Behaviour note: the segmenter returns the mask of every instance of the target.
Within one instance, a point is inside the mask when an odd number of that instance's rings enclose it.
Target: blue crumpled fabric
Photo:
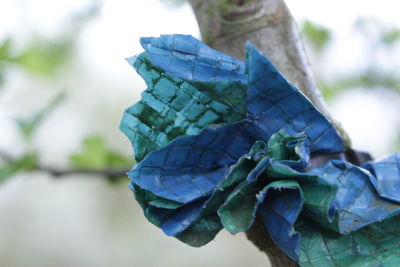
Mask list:
[[[360,167],[343,160],[332,160],[322,166],[310,167],[310,158],[317,154],[330,154],[344,152],[343,142],[333,126],[296,87],[286,80],[266,57],[251,44],[247,44],[247,55],[245,63],[212,49],[195,38],[185,35],[163,35],[159,37],[142,38],[141,43],[146,52],[127,60],[146,81],[148,88],[143,92],[141,100],[124,112],[120,128],[130,139],[134,148],[137,165],[127,174],[131,179],[130,186],[149,221],[162,229],[165,233],[193,246],[201,246],[212,240],[223,227],[232,233],[247,231],[251,227],[257,214],[261,217],[269,234],[277,246],[292,259],[304,266],[355,266],[363,262],[385,264],[394,260],[387,252],[396,250],[400,245],[400,237],[377,242],[377,235],[388,230],[388,225],[380,222],[390,220],[392,224],[400,210],[400,154],[395,154],[376,162],[369,162]],[[354,244],[349,247],[342,244]]]

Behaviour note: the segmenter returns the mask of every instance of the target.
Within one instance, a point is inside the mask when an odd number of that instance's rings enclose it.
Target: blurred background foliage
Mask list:
[[[0,73],[4,74],[7,67],[13,67],[20,68],[32,75],[37,75],[49,78],[53,77],[61,67],[71,62],[68,61],[74,51],[76,40],[84,26],[92,19],[98,15],[101,5],[97,4],[84,10],[72,15],[70,19],[71,23],[64,28],[59,29],[60,32],[55,36],[51,38],[42,35],[33,31],[29,33],[28,41],[22,48],[16,49],[12,37],[5,37],[0,44]]]
[[[32,31],[28,37],[28,42],[18,49],[14,44],[14,40],[10,37],[5,38],[0,45],[0,76],[3,82],[7,77],[7,70],[11,68],[23,71],[29,76],[37,76],[41,78],[50,80],[54,79],[68,69],[73,68],[76,63],[73,59],[77,48],[76,46],[77,40],[85,26],[93,19],[99,16],[101,4],[97,3],[89,5],[89,7],[72,14],[66,27],[59,29],[59,33],[51,38]],[[5,151],[0,151],[0,156],[4,162],[0,167],[0,181],[3,181],[19,171],[41,170],[38,160],[41,153],[31,143],[33,136],[42,123],[67,97],[68,91],[64,89],[58,93],[46,103],[36,111],[24,118],[14,118],[15,124],[26,148],[24,152],[15,159]],[[126,170],[133,165],[133,161],[129,158],[110,150],[105,144],[104,139],[100,136],[88,136],[82,142],[82,148],[80,152],[72,153],[69,157],[70,167],[75,169],[96,170],[115,168]]]
[[[323,95],[328,100],[344,90],[348,90],[357,87],[361,87],[371,91],[379,87],[383,87],[396,92],[400,92],[400,76],[394,71],[389,70],[382,65],[383,60],[388,66],[394,66],[399,65],[391,55],[398,53],[400,48],[400,29],[385,24],[376,19],[366,18],[358,18],[354,24],[354,34],[358,34],[362,36],[364,42],[368,48],[365,56],[368,57],[367,63],[361,68],[353,72],[346,75],[335,77],[327,82],[320,78],[319,81]],[[301,33],[307,44],[309,52],[322,57],[324,53],[330,53],[329,47],[331,40],[331,32],[328,28],[322,27],[310,21],[307,20],[301,23]]]
[[[132,161],[115,152],[109,150],[106,146],[103,139],[99,136],[92,136],[84,139],[83,142],[83,150],[79,153],[75,153],[70,156],[71,166],[78,168],[85,168],[89,169],[100,170],[106,167],[111,167],[115,168],[119,167],[126,168],[127,166],[131,167]]]
[[[318,68],[314,68],[318,84],[323,95],[326,100],[331,103],[342,94],[351,90],[359,89],[372,91],[374,90],[379,94],[382,90],[389,91],[396,95],[400,95],[400,81],[398,57],[396,57],[400,52],[400,29],[396,26],[390,25],[381,21],[377,18],[359,17],[354,22],[352,31],[354,35],[360,36],[362,42],[366,48],[364,54],[365,60],[363,65],[350,72],[328,77],[322,73],[319,72]],[[308,20],[300,22],[300,27],[301,33],[311,59],[322,58],[333,51],[330,48],[334,41],[332,37],[333,33],[329,28],[320,25]],[[400,150],[400,125],[397,125],[396,137],[392,145],[391,151],[396,151]]]
[[[264,262],[263,256],[240,238],[235,240],[224,234],[220,245],[213,244],[199,251],[182,246],[176,241],[165,237],[145,222],[139,207],[134,202],[126,185],[128,178],[120,176],[134,165],[129,142],[118,130],[119,119],[124,109],[137,101],[144,84],[124,62],[118,50],[126,56],[140,52],[137,36],[156,35],[163,33],[187,33],[199,36],[192,13],[185,0],[148,1],[139,8],[139,2],[126,7],[121,2],[77,1],[49,34],[24,16],[30,10],[26,3],[36,5],[36,0],[15,3],[25,21],[19,23],[24,29],[20,35],[10,31],[0,32],[0,204],[0,252],[0,266],[112,266],[142,266],[185,266],[189,263],[194,266],[218,265],[223,266],[240,266]],[[370,149],[377,157],[400,149],[400,118],[398,110],[400,102],[400,22],[387,23],[378,16],[358,16],[347,24],[349,34],[341,37],[337,29],[307,15],[296,17],[321,91],[337,116],[349,130],[359,149]],[[168,251],[160,253],[161,261],[152,255],[163,245],[178,253],[188,253],[171,260]],[[231,250],[246,252],[241,257],[219,262],[218,253],[227,253]],[[60,210],[59,206],[51,207],[49,202],[60,206],[68,216],[65,220],[60,214],[58,220],[51,214]],[[70,224],[49,230],[45,223],[60,223],[62,219]],[[295,16],[302,11],[294,1],[287,1]],[[72,249],[77,237],[74,233],[85,233],[86,237],[79,237],[80,246]],[[109,243],[95,246],[90,252],[86,251],[94,242]],[[86,218],[94,209],[99,214]],[[22,259],[16,251],[25,249]],[[35,215],[27,215],[27,209],[35,211]],[[305,5],[314,5],[316,1],[306,1]],[[211,255],[207,262],[202,255]],[[88,175],[95,179],[83,181]],[[348,62],[349,67],[344,67],[341,62]],[[122,39],[130,34],[135,38]],[[55,181],[54,177],[67,179]],[[61,234],[61,243],[56,242]],[[153,248],[149,242],[157,243]],[[77,219],[82,225],[75,225]],[[33,221],[28,223],[23,217]],[[23,195],[27,202],[20,199]],[[45,12],[41,16],[51,15]],[[99,174],[104,169],[104,175]]]

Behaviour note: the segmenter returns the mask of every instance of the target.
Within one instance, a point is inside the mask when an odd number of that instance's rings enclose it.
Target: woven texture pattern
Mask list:
[[[212,49],[203,43],[191,36],[175,34],[176,35],[163,35],[157,38],[149,37],[145,38],[141,38],[141,44],[150,57],[152,63],[164,70],[169,74],[186,80],[195,81],[240,81],[245,82],[247,79],[245,73],[243,62],[217,51]]]
[[[400,154],[395,154],[376,162],[369,162],[360,167],[342,160],[331,160],[323,166],[309,167],[310,158],[315,155],[343,152],[343,142],[329,120],[323,116],[301,92],[283,77],[275,67],[251,44],[247,44],[247,59],[244,63],[212,49],[191,36],[181,35],[166,35],[156,38],[148,37],[141,40],[145,53],[127,60],[144,79],[148,87],[143,93],[140,101],[125,111],[120,127],[132,143],[138,164],[128,173],[131,180],[129,185],[148,220],[162,229],[164,233],[192,246],[201,246],[211,241],[223,227],[232,234],[247,231],[254,222],[256,214],[260,215],[271,238],[283,252],[302,266],[400,266],[399,246],[400,238],[398,234],[400,205]]]
[[[223,81],[219,82],[188,82],[176,77],[171,76],[150,63],[146,52],[136,57],[127,60],[145,80],[148,87],[142,94],[142,99],[137,103],[125,111],[121,129],[131,140],[135,149],[136,160],[141,161],[149,152],[164,146],[177,137],[184,135],[194,135],[199,133],[201,129],[211,124],[219,124],[237,121],[245,117],[245,110],[244,101],[246,87],[240,82]]]

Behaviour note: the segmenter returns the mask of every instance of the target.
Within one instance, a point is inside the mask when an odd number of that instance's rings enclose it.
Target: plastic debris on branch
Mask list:
[[[247,45],[247,58],[245,63],[210,48],[195,38],[185,35],[164,35],[156,38],[142,38],[141,43],[146,52],[127,60],[145,80],[148,87],[143,93],[140,101],[125,111],[120,127],[132,142],[138,164],[128,174],[131,179],[130,186],[149,221],[159,227],[169,236],[173,236],[189,245],[198,247],[210,242],[223,227],[232,233],[245,232],[254,224],[256,213],[261,217],[270,236],[281,250],[302,266],[400,266],[400,218],[396,217],[400,210],[400,154],[396,154],[377,162],[369,162],[360,167],[342,160],[331,160],[323,166],[307,168],[313,154],[329,154],[344,152],[343,142],[332,125],[299,90],[285,79],[266,57],[250,44]]]

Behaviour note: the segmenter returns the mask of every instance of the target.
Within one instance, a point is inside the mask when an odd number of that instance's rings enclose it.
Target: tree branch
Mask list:
[[[331,120],[344,141],[348,151],[351,151],[351,143],[349,137],[340,124],[331,115],[317,86],[306,54],[295,22],[283,0],[189,0],[199,25],[203,41],[213,48],[242,60],[245,60],[245,43],[249,41],[264,53],[285,76],[291,82],[299,88],[327,118]],[[268,255],[273,266],[282,267],[298,266],[298,264],[286,256],[274,243],[270,238],[261,220],[257,219],[251,229],[246,233],[249,240]]]
[[[109,168],[100,170],[86,169],[60,169],[49,167],[43,166],[39,166],[34,170],[38,171],[45,172],[50,174],[57,178],[58,178],[69,175],[80,175],[84,174],[85,175],[102,176],[115,179],[119,178],[123,178],[127,177],[127,173],[131,170],[129,169],[115,169]]]
[[[56,168],[37,164],[29,169],[23,171],[35,171],[44,172],[49,174],[56,178],[64,177],[70,175],[79,175],[102,176],[115,179],[118,179],[126,176],[130,169],[121,169],[107,168],[100,170],[86,168],[72,169],[68,169]],[[9,164],[18,162],[18,160],[6,152],[1,150],[0,151],[0,159]]]

